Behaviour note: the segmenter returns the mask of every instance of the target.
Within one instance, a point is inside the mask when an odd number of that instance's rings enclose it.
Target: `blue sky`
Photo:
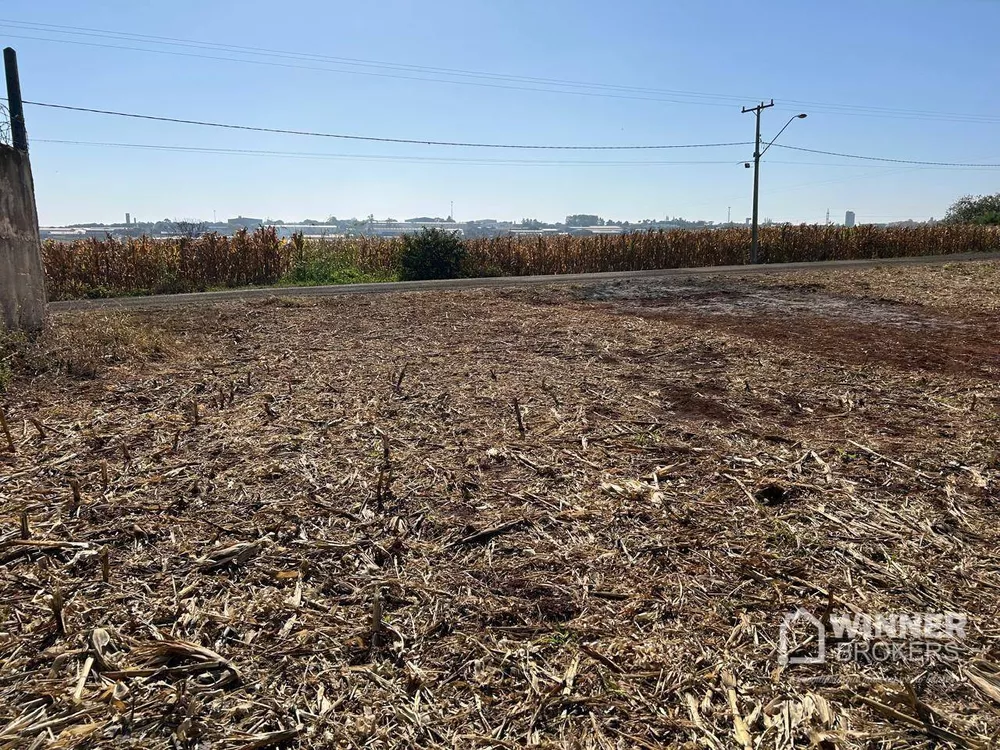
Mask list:
[[[777,106],[764,113],[763,133],[768,139],[798,110],[810,115],[786,129],[780,143],[822,150],[916,160],[999,163],[1000,57],[995,53],[1000,3],[994,0],[845,0],[839,2],[702,0],[534,0],[381,0],[370,2],[176,0],[166,3],[7,0],[0,11],[0,43],[18,49],[24,97],[28,100],[266,127],[419,139],[574,145],[687,144],[752,140],[754,119],[739,108],[773,96]],[[126,210],[143,220],[245,215],[278,218],[445,215],[454,200],[456,218],[559,219],[570,213],[595,213],[618,219],[675,216],[740,220],[750,213],[751,171],[741,167],[752,147],[622,152],[522,152],[372,143],[213,129],[28,107],[26,113],[41,223],[121,220]],[[865,162],[773,148],[762,166],[761,217],[794,221],[842,220],[847,208],[870,221],[940,216],[959,195],[1000,191],[1000,169],[926,169]],[[43,24],[294,53],[300,56],[256,55],[219,48],[164,45],[155,40],[75,34],[25,24]],[[321,158],[153,150],[49,142],[58,140],[329,155]],[[414,66],[498,74],[507,78],[483,78],[417,70]],[[590,88],[531,82],[510,77],[585,82]],[[331,61],[329,57],[376,62],[381,67]]]

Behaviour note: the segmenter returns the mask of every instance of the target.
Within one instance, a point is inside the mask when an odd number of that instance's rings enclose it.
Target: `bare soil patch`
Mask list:
[[[895,298],[871,295],[871,285],[862,285],[857,296],[850,295],[841,270],[830,284],[815,283],[816,273],[808,273],[799,281],[793,273],[776,278],[758,277],[616,282],[577,290],[575,296],[627,314],[682,323],[700,328],[729,331],[788,352],[807,352],[861,366],[880,365],[920,371],[991,374],[1000,368],[1000,322],[994,313],[981,310],[982,295],[972,294],[973,304],[960,309],[946,292],[931,297],[928,304],[900,301],[919,298],[897,281]],[[928,282],[907,268],[909,276],[918,278],[922,289]],[[941,274],[933,266],[928,272],[932,279]],[[966,284],[971,275],[963,274],[957,280]],[[907,274],[898,274],[904,282]]]
[[[1000,728],[1000,628],[998,389],[995,328],[974,309],[878,301],[843,277],[834,289],[682,282],[679,288],[490,291],[234,303],[127,314],[126,334],[97,342],[84,325],[75,336],[100,364],[86,377],[64,365],[18,371],[2,400],[14,453],[0,438],[0,747],[262,748],[267,747],[579,747],[748,746],[897,747],[936,744],[986,748]],[[777,650],[781,616],[800,607],[818,616],[831,612],[958,612],[969,618],[956,654],[919,664],[899,661],[780,665]],[[56,332],[80,325],[98,313],[57,314]],[[912,276],[953,296],[948,275]],[[156,342],[125,346],[137,330]],[[803,631],[792,642],[809,650]]]

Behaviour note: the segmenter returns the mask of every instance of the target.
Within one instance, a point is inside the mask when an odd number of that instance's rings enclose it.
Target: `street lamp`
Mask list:
[[[801,113],[791,117],[774,138],[767,145],[760,154],[763,155],[784,131],[795,119],[805,119],[808,115],[805,113]]]
[[[767,145],[762,151],[761,147],[760,116],[763,110],[774,106],[773,99],[767,104],[762,103],[755,107],[742,109],[742,113],[754,112],[756,120],[756,130],[754,160],[754,175],[753,198],[752,226],[750,260],[751,265],[758,262],[759,239],[758,207],[759,203],[759,170],[761,156],[779,137],[793,120],[806,118],[808,114],[802,113],[791,117],[778,133]],[[745,167],[749,168],[750,164],[746,162]]]

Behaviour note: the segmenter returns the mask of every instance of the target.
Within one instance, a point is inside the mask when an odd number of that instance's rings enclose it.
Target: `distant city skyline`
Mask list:
[[[231,235],[241,230],[253,231],[262,227],[275,227],[281,237],[287,238],[299,233],[309,237],[355,235],[393,236],[433,228],[456,232],[467,237],[528,234],[618,234],[635,231],[684,229],[691,230],[710,230],[746,226],[743,222],[717,222],[666,217],[662,219],[644,219],[633,222],[611,219],[591,214],[574,214],[554,222],[525,218],[518,220],[487,218],[463,220],[437,216],[422,216],[399,219],[391,217],[377,218],[372,215],[362,219],[330,216],[323,220],[308,218],[292,220],[240,216],[211,221],[194,218],[157,220],[153,222],[138,220],[126,211],[124,222],[88,222],[66,226],[41,226],[41,239],[70,240],[87,237],[120,236],[194,236],[210,232]],[[904,225],[929,223],[910,219],[896,222],[869,222],[878,225]],[[856,225],[854,212],[847,210],[842,226],[852,227]],[[779,223],[765,217],[762,221],[763,226]],[[828,218],[827,223],[838,224]]]
[[[721,222],[749,217],[753,122],[740,108],[774,98],[776,106],[762,114],[762,133],[768,141],[799,111],[810,117],[792,123],[762,161],[761,214],[779,221],[819,223],[854,209],[859,223],[939,216],[961,195],[997,192],[1000,170],[847,158],[838,154],[957,164],[1000,164],[994,133],[1000,122],[1000,100],[989,94],[1000,75],[1000,58],[992,53],[1000,3],[959,0],[945,4],[928,0],[847,1],[833,6],[776,0],[751,5],[735,0],[627,0],[612,7],[590,0],[488,3],[481,0],[387,1],[374,5],[287,0],[278,12],[264,1],[154,4],[8,1],[0,23],[0,42],[18,49],[24,95],[29,101],[236,125],[388,139],[517,145],[734,145],[642,151],[516,150],[359,140],[214,128],[28,105],[26,115],[41,222],[50,226],[119,216],[122,205],[139,217],[218,215],[288,216],[444,214],[453,200],[457,216],[537,217],[555,220],[583,207],[617,217],[683,215]]]
[[[43,225],[51,227],[86,226],[123,226],[169,222],[203,223],[209,225],[242,224],[332,224],[345,221],[470,223],[481,222],[519,223],[523,221],[537,221],[548,224],[566,224],[575,215],[570,215],[556,219],[534,216],[515,218],[473,217],[468,218],[425,214],[415,217],[397,218],[391,214],[383,216],[370,213],[364,216],[337,216],[333,214],[323,218],[311,217],[294,218],[270,216],[257,217],[246,217],[242,214],[220,220],[215,217],[209,219],[203,216],[167,217],[156,219],[147,219],[125,212],[123,221],[97,220]],[[622,218],[611,217],[600,214],[594,214],[599,223],[637,225],[648,223],[665,223],[674,222],[687,224],[738,225],[748,223],[751,219],[718,221],[696,217],[666,216],[662,217]],[[842,223],[848,226],[855,225],[858,214],[852,210],[846,210],[844,222],[832,222],[828,213],[824,221],[806,222],[783,222],[767,217],[762,217],[762,223]],[[909,216],[900,221],[935,221],[938,217],[924,217]],[[865,223],[885,223],[881,222],[860,222]]]
[[[221,225],[227,223],[238,223],[242,219],[265,224],[326,224],[347,221],[429,221],[465,223],[474,222],[488,222],[519,223],[525,221],[539,221],[547,224],[580,223],[574,220],[588,215],[578,213],[556,218],[533,215],[512,218],[495,216],[467,217],[437,214],[426,212],[412,217],[395,211],[385,215],[369,212],[361,216],[338,215],[333,213],[322,216],[279,216],[245,217],[243,213],[219,220],[215,211],[211,219],[204,215],[143,218],[126,211],[123,220],[103,219],[57,224],[41,224],[49,227],[152,224],[164,222],[189,222]],[[616,217],[599,213],[590,215],[602,223],[633,224],[677,222],[683,224],[741,225],[750,223],[750,217],[735,219],[730,211],[725,220],[720,221],[700,217],[672,216]],[[845,213],[843,222],[832,221],[829,209],[822,221],[793,222],[777,220],[771,217],[761,217],[761,223],[804,223],[808,224],[839,223],[851,226],[857,223],[888,223],[892,222],[857,221],[857,216],[864,216],[849,208]],[[943,210],[939,216],[922,217],[910,215],[892,220],[903,221],[931,222],[941,219],[947,212]]]

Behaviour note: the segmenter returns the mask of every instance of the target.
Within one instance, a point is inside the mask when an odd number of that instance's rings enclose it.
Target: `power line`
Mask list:
[[[126,148],[204,154],[266,156],[292,158],[357,160],[362,161],[439,163],[452,164],[534,166],[636,166],[736,164],[734,160],[697,160],[607,161],[495,159],[402,156],[369,154],[342,154],[323,152],[308,152],[241,149],[113,142],[102,142],[56,139],[36,139],[32,143]]]
[[[863,117],[883,119],[920,121],[982,125],[995,125],[1000,123],[1000,117],[985,115],[970,115],[930,112],[908,113],[904,111],[895,111],[879,112],[874,107],[872,111],[856,108],[852,105],[839,105],[797,100],[783,99],[782,102],[793,106],[787,106],[779,105],[777,111],[790,113],[808,109],[815,115],[839,115],[855,117]]]
[[[767,195],[776,194],[794,191],[800,191],[807,188],[878,178],[883,178],[905,172],[927,169],[929,167],[913,167],[893,168],[889,167],[877,172],[867,172],[859,175],[855,174],[850,176],[795,184],[767,190],[761,193]]]
[[[324,55],[319,54],[251,47],[178,38],[90,28],[0,19],[0,26],[9,26],[42,33],[57,33],[70,35],[95,37],[198,49],[219,50],[248,55],[323,62],[380,69],[536,84],[553,85],[654,94],[740,101],[741,97],[692,91],[661,89],[532,76],[523,76],[471,70],[418,65]],[[70,40],[39,39],[41,41],[65,42]],[[152,51],[135,48],[139,51]]]
[[[651,150],[727,147],[751,145],[747,142],[653,145],[559,145],[509,144],[444,141],[354,135],[242,125],[114,111],[24,100],[24,104],[41,107],[145,120],[245,131],[329,138],[360,141],[438,146],[502,149],[599,151]]]
[[[198,154],[237,155],[314,159],[334,159],[381,162],[411,162],[479,165],[544,166],[596,166],[629,167],[680,165],[743,165],[743,160],[633,160],[625,161],[595,160],[589,161],[577,160],[499,159],[412,156],[266,150],[258,149],[235,149],[216,147],[183,146],[168,144],[157,144],[34,138],[31,142],[65,145],[125,148],[145,150],[185,152]],[[768,160],[772,164],[799,166],[846,167],[865,168],[871,165],[835,162]],[[898,171],[887,165],[884,169]]]
[[[967,169],[969,168],[915,166],[897,167],[887,165],[877,168],[882,171],[870,172],[844,177],[805,182],[762,191],[760,195],[769,195],[783,193],[795,190],[800,191],[804,189],[826,185],[888,177],[905,172],[924,171],[939,169]],[[714,198],[710,201],[705,201],[694,204],[688,208],[697,208],[707,205],[718,205],[720,198]],[[866,164],[840,164],[826,163],[822,166],[874,167],[874,165]],[[769,159],[770,163],[795,164],[820,164],[807,162],[785,162]],[[724,198],[724,201],[737,200],[745,196],[741,194],[734,194]]]
[[[547,93],[567,94],[592,97],[658,102],[676,104],[700,104],[706,106],[729,107],[734,105],[708,101],[689,101],[652,96],[643,96],[598,92],[583,90],[572,90],[469,81],[374,72],[362,70],[347,70],[314,66],[217,56],[187,52],[105,44],[67,39],[53,39],[7,33],[7,37],[19,39],[70,44],[107,49],[115,49],[194,58],[292,69],[339,73],[385,78],[462,85],[467,85],[498,89]],[[675,95],[699,96],[696,93]],[[574,84],[561,84],[567,86],[574,86]],[[599,87],[604,85],[594,84]]]
[[[623,151],[660,150],[729,147],[754,145],[749,142],[729,142],[685,144],[623,145],[566,145],[544,144],[509,144],[411,139],[331,133],[288,129],[270,128],[132,113],[24,100],[24,104],[47,108],[137,119],[235,130],[372,142],[455,147],[521,150]],[[993,169],[1000,168],[1000,163],[973,163],[918,160],[862,155],[807,148],[775,143],[775,147],[808,153],[859,160],[944,168],[978,168]],[[7,100],[0,96],[0,101]]]
[[[806,108],[818,113],[897,119],[906,119],[977,124],[994,124],[1000,122],[1000,116],[923,110],[916,110],[860,105],[829,103],[806,100],[782,99],[782,104],[795,105],[791,107],[778,107],[784,111],[796,111]]]
[[[979,168],[1000,168],[1000,164],[966,163],[926,161],[859,155],[814,149],[781,144],[774,144],[776,147],[803,152],[851,159],[923,166],[944,167]]]
[[[624,145],[569,145],[539,144],[509,144],[412,139],[327,133],[323,132],[273,128],[132,113],[24,100],[24,104],[40,107],[137,119],[235,130],[372,142],[455,147],[525,150],[619,151],[661,150],[749,146],[751,142],[731,142],[684,144]],[[971,163],[918,160],[861,155],[807,148],[775,143],[775,147],[809,153],[843,158],[899,164],[948,168],[1000,168],[1000,163]]]
[[[0,19],[0,26],[35,32],[99,38],[143,44],[222,52],[259,57],[322,63],[410,73],[426,76],[447,76],[472,80],[444,80],[432,77],[420,78],[395,74],[289,65],[282,67],[297,67],[321,71],[403,78],[407,80],[416,80],[568,94],[659,101],[680,104],[699,104],[707,106],[731,106],[739,101],[756,97],[589,82],[564,79],[514,75],[482,71],[417,65],[323,55],[314,53],[261,48],[93,28]],[[845,104],[786,99],[789,104],[811,107],[833,114],[904,119],[918,119],[986,124],[1000,122],[998,116]],[[15,37],[57,43],[67,43],[153,53],[186,55],[177,51],[95,44],[76,40],[10,35]],[[481,81],[503,82],[590,90],[557,90],[498,85]],[[264,64],[260,61],[199,55],[187,55],[225,61]],[[653,97],[685,97],[695,101],[681,101]]]

